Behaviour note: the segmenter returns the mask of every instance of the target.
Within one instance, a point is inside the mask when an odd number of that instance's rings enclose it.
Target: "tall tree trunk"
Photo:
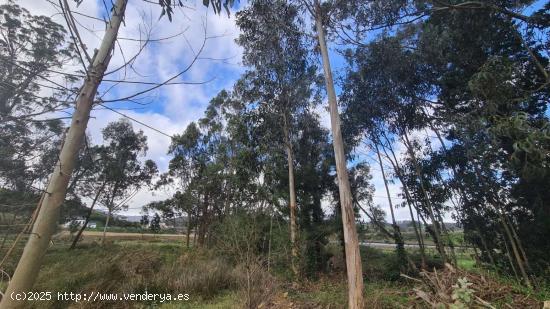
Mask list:
[[[283,128],[285,147],[287,151],[288,176],[289,180],[289,200],[290,222],[290,230],[291,252],[291,267],[295,278],[299,278],[299,270],[298,263],[299,259],[297,237],[298,232],[297,227],[296,211],[297,205],[294,174],[293,153],[293,149],[290,136],[288,120],[286,114],[283,114],[283,119],[284,123]]]
[[[29,291],[32,287],[37,277],[44,256],[56,227],[60,211],[60,206],[65,198],[67,187],[74,168],[78,152],[82,145],[90,113],[98,87],[103,78],[106,69],[109,63],[120,25],[124,16],[127,0],[117,0],[113,7],[112,14],[103,39],[90,67],[86,78],[78,96],[70,127],[59,155],[59,160],[55,167],[46,190],[42,204],[33,228],[17,267],[4,295],[10,295],[14,293]],[[14,300],[5,296],[0,304],[0,309],[8,309],[21,307],[26,303]]]
[[[437,219],[429,197],[426,189],[425,188],[420,168],[409,139],[407,133],[403,131],[404,143],[410,156],[415,168],[415,172],[417,177],[420,184],[421,190],[424,196],[425,203],[427,204],[428,213],[432,222],[434,238],[437,248],[444,262],[447,262],[447,257],[442,241],[441,237],[441,233]]]
[[[508,258],[510,265],[515,276],[516,280],[521,281],[521,280],[517,272],[509,247],[507,243],[506,237],[503,237],[503,241],[505,246],[506,254]]]
[[[531,271],[531,267],[529,263],[528,258],[525,251],[522,243],[516,231],[516,229],[513,224],[510,220],[508,216],[504,215],[505,219],[507,223],[510,228],[512,235],[514,239],[517,244],[522,256],[524,262],[528,270]]]
[[[69,249],[74,249],[80,238],[83,232],[86,228],[90,218],[93,212],[94,207],[98,199],[105,187],[105,183],[103,183],[103,184],[98,191],[95,196],[93,200],[88,213],[86,217],[82,227],[80,228],[71,245]]]
[[[413,201],[409,191],[406,183],[404,180],[401,168],[391,145],[388,138],[384,135],[385,138],[388,143],[388,148],[392,154],[393,160],[388,154],[385,146],[382,146],[383,151],[390,162],[398,178],[402,184],[406,199],[411,219],[415,233],[418,243],[421,255],[421,268],[426,270],[426,261],[425,250],[423,240],[420,232],[419,232],[412,208],[413,208]],[[414,206],[416,210],[416,205],[414,205]]]
[[[103,232],[102,242],[102,246],[106,245],[105,244],[106,237],[106,233],[110,219],[111,215],[111,209],[109,208],[105,224]]]
[[[504,230],[505,234],[504,241],[506,245],[506,236],[508,239],[512,247],[512,251],[515,259],[519,268],[521,275],[524,280],[527,287],[532,289],[531,281],[526,271],[525,266],[525,262],[522,257],[519,249],[511,230],[513,227],[509,226],[508,221],[505,216],[502,205],[499,201],[497,196],[494,196],[494,192],[488,192],[490,187],[488,183],[483,176],[480,168],[474,163],[474,168],[479,180],[481,181],[483,186],[486,190],[489,199],[495,209],[500,222]],[[514,264],[510,261],[512,265],[512,268]]]
[[[352,203],[352,198],[347,168],[340,122],[333,79],[322,20],[322,14],[319,1],[315,0],[314,15],[319,46],[321,53],[328,98],[329,107],[331,119],[331,131],[332,131],[338,182],[345,244],[347,277],[348,281],[348,305],[350,309],[356,309],[363,308],[363,290],[362,263],[360,255],[358,237],[355,222],[355,216]]]
[[[517,262],[519,269],[527,287],[532,288],[532,285],[528,275],[525,269],[524,262],[521,256],[517,245],[511,233],[510,228],[507,223],[505,219],[503,214],[501,213],[500,209],[496,209],[506,234],[509,240],[512,247],[512,251]]]
[[[378,159],[379,167],[380,167],[383,180],[386,192],[390,210],[394,235],[394,239],[396,246],[398,258],[400,259],[403,266],[406,259],[406,254],[404,246],[404,241],[396,221],[395,217],[393,204],[390,193],[388,183],[385,172],[378,145],[376,141],[373,141]]]
[[[455,267],[457,264],[457,260],[453,241],[447,228],[442,216],[440,212],[438,212],[437,215],[441,224],[441,229],[443,234],[446,238],[448,247],[450,252],[452,262]]]

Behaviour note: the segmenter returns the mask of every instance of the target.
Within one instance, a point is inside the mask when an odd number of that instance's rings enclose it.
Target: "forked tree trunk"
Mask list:
[[[355,309],[363,308],[363,290],[362,263],[359,248],[358,237],[355,222],[355,216],[352,203],[353,203],[346,164],[343,141],[334,85],[323,25],[321,8],[318,0],[315,0],[315,19],[318,42],[321,53],[328,98],[331,121],[331,129],[333,137],[333,144],[335,155],[336,166],[344,234],[348,288],[348,308]]]
[[[27,292],[31,289],[37,277],[45,253],[49,245],[52,235],[55,231],[60,211],[60,206],[65,198],[67,187],[75,165],[77,154],[83,143],[85,132],[96,93],[110,60],[120,25],[124,16],[127,0],[117,0],[113,7],[111,19],[108,24],[104,37],[89,69],[89,73],[78,95],[70,127],[59,155],[59,159],[50,178],[41,206],[31,233],[17,267],[4,295],[11,295],[12,293]],[[5,296],[0,304],[0,309],[9,309],[23,307],[26,302],[14,300]]]
[[[289,133],[288,122],[286,115],[283,115],[283,119],[284,123],[283,127],[285,144],[287,152],[288,175],[289,181],[289,200],[290,222],[290,230],[291,252],[291,267],[295,278],[299,278],[299,269],[298,265],[299,257],[298,251],[299,252],[297,240],[297,227],[296,214],[297,202],[296,197],[294,173],[293,154],[293,149]]]

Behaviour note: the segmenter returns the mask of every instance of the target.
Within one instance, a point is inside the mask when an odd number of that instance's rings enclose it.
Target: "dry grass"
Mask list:
[[[482,275],[455,268],[447,263],[445,269],[439,271],[425,272],[421,273],[420,279],[408,278],[419,283],[419,287],[415,288],[411,293],[415,300],[411,305],[411,308],[424,308],[428,307],[437,308],[542,308],[542,304],[531,296],[526,295],[515,288],[509,285],[504,284],[492,278]]]

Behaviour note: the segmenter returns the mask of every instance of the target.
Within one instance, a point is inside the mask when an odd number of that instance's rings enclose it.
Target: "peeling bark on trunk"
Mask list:
[[[287,152],[288,175],[289,181],[289,201],[290,223],[291,258],[291,266],[295,279],[299,277],[299,270],[298,263],[299,259],[297,237],[298,232],[297,227],[296,211],[297,205],[294,174],[293,152],[288,125],[287,115],[283,115],[283,122],[284,120],[283,130],[285,145]]]
[[[67,187],[71,177],[79,150],[82,146],[88,121],[98,87],[102,80],[112,54],[119,28],[122,22],[125,11],[127,0],[117,0],[113,7],[112,14],[100,47],[94,57],[83,85],[79,92],[70,127],[67,133],[66,138],[59,155],[59,160],[55,167],[46,190],[41,206],[31,233],[17,267],[4,295],[10,295],[14,293],[30,291],[36,279],[45,253],[49,245],[52,236],[55,231],[60,211],[60,207],[65,198]],[[25,302],[14,300],[5,296],[0,304],[0,309],[17,308],[24,306]]]
[[[331,121],[331,129],[333,137],[333,144],[335,155],[339,193],[343,224],[346,258],[346,265],[348,285],[348,308],[355,309],[363,308],[363,288],[362,263],[360,255],[358,237],[355,222],[355,216],[352,203],[352,197],[347,168],[340,122],[333,79],[322,20],[322,14],[320,4],[317,0],[315,2],[315,19],[318,42],[321,53],[328,98]]]

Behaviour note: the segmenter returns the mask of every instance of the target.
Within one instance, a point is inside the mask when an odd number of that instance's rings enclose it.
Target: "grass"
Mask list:
[[[90,291],[114,293],[142,293],[146,290],[150,293],[188,293],[191,298],[187,301],[157,303],[149,302],[137,302],[130,305],[120,302],[79,304],[78,308],[183,308],[215,309],[220,308],[242,308],[243,298],[243,268],[229,262],[214,251],[186,247],[182,242],[172,241],[118,240],[103,247],[94,242],[80,244],[76,250],[68,250],[69,243],[59,241],[49,248],[37,282],[33,290],[37,291],[66,292],[85,292]],[[411,292],[416,283],[402,278],[397,270],[397,258],[392,248],[383,250],[362,246],[361,251],[364,262],[363,268],[365,276],[365,297],[367,308],[405,308],[411,301]],[[333,269],[333,273],[323,274],[313,280],[305,280],[298,285],[293,285],[284,272],[275,273],[274,299],[285,305],[266,308],[287,308],[289,303],[295,304],[295,308],[344,308],[347,301],[347,286],[343,269]],[[458,256],[458,267],[471,271],[481,271],[475,264],[470,254],[465,253]],[[68,308],[75,305],[68,301],[52,301],[31,304],[30,308]],[[336,244],[330,244],[327,249],[335,257],[342,260],[342,250]],[[530,293],[513,280],[499,277],[507,284],[513,285],[526,294]],[[549,299],[550,289],[541,289],[536,296],[540,300]],[[442,263],[432,256],[429,260],[430,266]],[[408,252],[415,262],[420,258],[415,253]]]
[[[476,263],[474,259],[465,255],[461,255],[457,256],[457,263],[458,267],[467,270],[472,270],[476,267]]]
[[[240,308],[240,302],[239,295],[235,292],[224,292],[212,299],[207,301],[196,301],[190,300],[189,302],[169,303],[162,304],[157,308],[164,309],[225,309]]]
[[[222,258],[214,256],[210,251],[189,250],[178,243],[144,243],[111,244],[103,248],[90,244],[69,252],[67,245],[59,245],[50,249],[45,258],[45,264],[41,271],[34,289],[36,291],[66,292],[73,292],[88,293],[92,291],[110,293],[142,293],[146,290],[150,293],[174,294],[181,293],[187,293],[191,296],[189,302],[199,302],[207,304],[212,300],[219,300],[223,303],[230,301],[219,296],[236,289],[237,275],[225,262]],[[67,308],[71,303],[67,301],[53,301],[46,303],[35,304],[34,308]],[[107,304],[111,308],[125,308],[120,301]],[[84,304],[84,308],[96,308],[97,304]],[[181,307],[182,303],[178,301],[177,305]]]

